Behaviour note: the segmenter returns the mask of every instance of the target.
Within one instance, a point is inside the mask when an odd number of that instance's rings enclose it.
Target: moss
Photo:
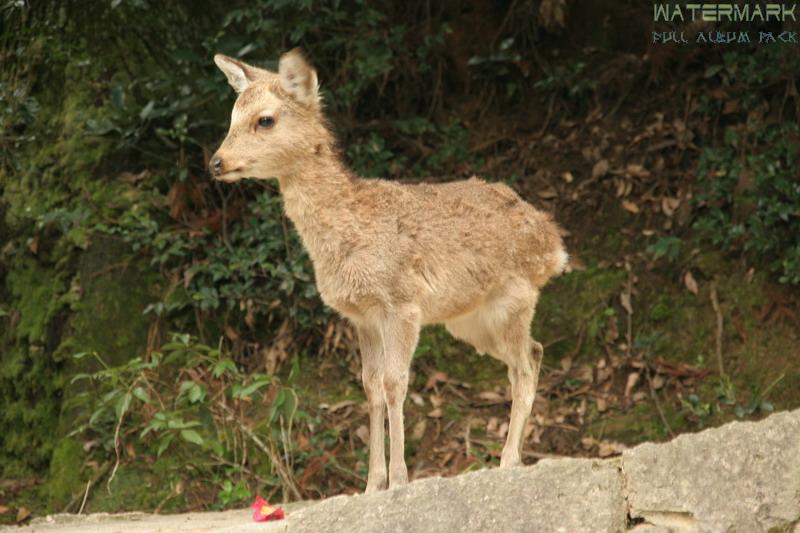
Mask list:
[[[489,356],[479,355],[472,347],[453,338],[444,327],[439,325],[427,327],[423,330],[414,357],[416,368],[426,367],[430,370],[444,372],[456,380],[470,382],[490,382],[500,379],[505,379],[506,373],[505,365]],[[422,389],[428,378],[427,373],[417,373],[417,377],[414,387],[418,390]]]
[[[150,318],[142,314],[144,308],[157,298],[154,290],[159,280],[158,273],[148,267],[142,260],[132,256],[129,247],[120,240],[100,234],[92,237],[92,244],[81,256],[78,267],[78,274],[74,284],[80,287],[81,296],[72,305],[64,336],[54,354],[55,360],[64,360],[64,374],[67,380],[78,373],[98,371],[97,362],[92,358],[88,357],[77,360],[72,357],[77,352],[97,352],[110,366],[119,366],[136,356],[143,354],[146,348]],[[84,381],[65,386],[63,398],[65,404],[86,385]],[[61,417],[61,433],[70,430],[72,415],[70,411],[63,411]]]
[[[619,413],[613,413],[601,419],[589,423],[587,428],[586,433],[598,439],[604,439],[621,442],[627,445],[632,445],[647,441],[658,441],[666,439],[669,435],[653,402],[640,402],[627,412]],[[676,433],[687,430],[687,422],[681,417],[679,412],[675,410],[669,405],[662,405],[665,417],[672,431]]]
[[[61,357],[68,356],[71,349],[78,348],[82,351],[97,351],[111,366],[121,364],[144,351],[150,319],[143,315],[143,309],[157,297],[153,290],[161,278],[141,260],[132,255],[128,246],[118,239],[99,234],[92,237],[92,243],[86,253],[81,255],[77,279],[82,295],[73,305],[69,326],[69,338],[64,341],[56,353]]]
[[[160,504],[169,502],[169,505],[165,505],[159,510],[167,512],[185,506],[184,497],[178,493],[182,487],[180,471],[186,472],[186,458],[179,462],[164,456],[153,464],[138,462],[121,464],[107,490],[105,486],[100,490],[93,490],[86,506],[86,511],[91,513],[104,512],[110,513],[146,509],[157,509]]]
[[[84,462],[84,453],[80,444],[74,438],[64,438],[56,446],[51,457],[48,482],[45,489],[51,509],[63,509],[77,492],[82,488],[83,483],[81,472]]]
[[[64,291],[64,283],[63,278],[59,273],[39,266],[36,261],[29,257],[25,257],[19,261],[17,265],[9,274],[6,282],[7,288],[15,302],[14,307],[19,313],[19,320],[16,325],[15,332],[16,339],[34,346],[41,346],[45,343],[48,324],[64,304],[60,297]]]
[[[58,330],[54,326],[60,311],[64,308],[63,294],[64,290],[63,278],[57,272],[42,266],[30,257],[23,257],[6,276],[6,292],[12,296],[8,305],[17,318],[14,327],[4,338],[0,360],[0,398],[4,407],[0,412],[0,433],[3,437],[0,447],[0,462],[4,476],[25,472],[30,468],[46,466],[53,447],[59,407],[59,397],[63,388],[63,378],[60,366],[51,356],[51,351],[58,338]]]
[[[594,266],[582,272],[574,272],[560,278],[542,291],[533,326],[533,336],[548,347],[545,351],[545,359],[553,363],[561,359],[564,355],[576,352],[581,341],[579,354],[593,355],[599,347],[599,335],[606,318],[604,311],[612,306],[626,278],[626,273],[623,269],[603,268]],[[581,334],[581,327],[586,329]],[[583,341],[579,340],[583,335]]]
[[[668,295],[664,294],[659,296],[654,305],[652,305],[649,311],[649,316],[652,321],[662,321],[668,319],[673,314],[674,310]]]
[[[75,191],[80,191],[86,183],[95,181],[92,171],[104,158],[111,148],[111,141],[101,136],[87,134],[87,124],[105,120],[108,113],[107,109],[97,105],[95,90],[87,79],[103,79],[99,72],[92,73],[91,69],[98,68],[93,61],[86,61],[81,57],[73,57],[64,67],[64,90],[49,92],[60,97],[41,103],[42,108],[30,128],[44,137],[39,142],[28,144],[26,154],[18,159],[25,162],[25,168],[19,168],[14,179],[5,179],[3,195],[9,206],[6,217],[10,226],[23,225],[58,207],[63,207],[66,199],[71,199]]]

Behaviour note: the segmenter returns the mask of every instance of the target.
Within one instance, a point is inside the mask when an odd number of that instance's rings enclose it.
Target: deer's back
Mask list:
[[[380,300],[408,301],[423,299],[422,307],[429,310],[429,321],[439,321],[479,304],[482,295],[512,280],[526,280],[538,288],[559,271],[564,258],[563,245],[557,227],[549,215],[534,208],[504,184],[486,182],[473,178],[469,180],[438,184],[407,185],[381,180],[362,180],[352,198],[351,209],[360,221],[361,242],[352,262],[364,274],[370,273]]]

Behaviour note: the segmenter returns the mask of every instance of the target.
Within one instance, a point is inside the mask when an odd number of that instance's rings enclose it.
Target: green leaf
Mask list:
[[[118,420],[126,413],[130,405],[131,400],[132,396],[131,392],[126,392],[123,396],[119,398],[115,406],[115,410],[116,416]]]
[[[138,386],[133,389],[132,393],[136,398],[145,403],[149,403],[150,401],[149,393],[141,386]]]
[[[151,99],[141,111],[139,115],[141,120],[145,120],[149,118],[152,114],[155,106],[155,102]]]
[[[180,431],[180,435],[185,441],[196,444],[203,447],[204,439],[194,430],[189,429],[185,429]]]
[[[710,78],[717,74],[718,73],[723,70],[724,66],[725,65],[716,64],[718,65],[711,65],[706,68],[704,76],[706,78]]]
[[[157,455],[159,458],[167,448],[174,438],[175,434],[173,433],[169,433],[160,439],[157,450]]]
[[[235,386],[232,390],[232,397],[241,399],[246,398],[250,396],[258,390],[263,387],[269,384],[271,380],[267,379],[260,379],[249,385],[244,387],[240,386]]]

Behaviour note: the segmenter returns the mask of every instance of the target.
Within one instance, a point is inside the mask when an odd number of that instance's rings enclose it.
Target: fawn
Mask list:
[[[422,325],[442,322],[450,333],[507,364],[513,399],[507,439],[501,454],[501,468],[521,464],[522,433],[533,404],[543,353],[542,345],[531,338],[530,327],[541,286],[564,270],[568,258],[557,226],[549,215],[534,208],[503,183],[487,183],[477,178],[441,184],[401,184],[387,180],[358,178],[344,166],[324,117],[316,72],[297,48],[281,56],[277,74],[219,54],[213,58],[237,94],[227,137],[208,164],[215,179],[230,183],[245,177],[260,179],[277,178],[287,216],[292,220],[312,260],[319,292],[324,302],[352,322],[357,332],[362,361],[362,378],[368,404],[370,425],[367,493],[387,487],[387,472],[384,445],[385,415],[388,411],[390,446],[388,480],[389,488],[407,483],[408,477],[404,456],[403,404],[406,397],[410,365]]]

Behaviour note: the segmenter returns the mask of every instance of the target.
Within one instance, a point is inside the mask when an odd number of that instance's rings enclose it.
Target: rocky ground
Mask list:
[[[449,478],[426,478],[394,490],[369,495],[339,496],[316,502],[297,503],[286,505],[287,519],[278,522],[254,523],[248,510],[174,515],[151,515],[136,513],[117,515],[58,515],[36,520],[27,527],[6,529],[20,532],[202,532],[353,531],[357,532],[550,531],[625,531],[650,532],[741,531],[800,532],[800,410],[775,414],[759,422],[736,422],[696,434],[683,435],[665,444],[644,444],[625,451],[615,459],[544,459],[534,466],[511,469],[488,469]]]

